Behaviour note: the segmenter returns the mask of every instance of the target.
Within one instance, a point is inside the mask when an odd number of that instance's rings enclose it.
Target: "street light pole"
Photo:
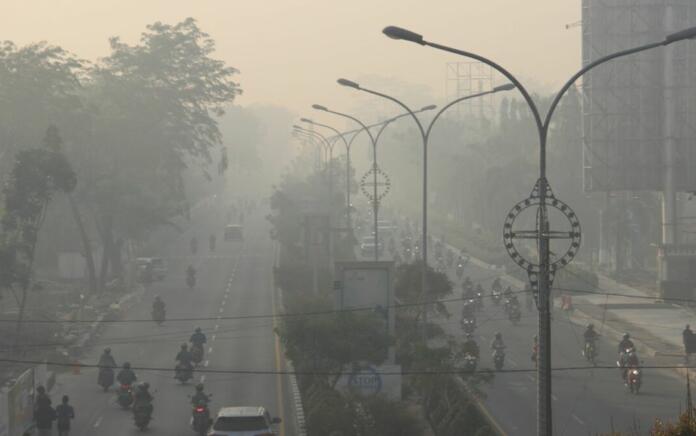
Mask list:
[[[378,223],[378,208],[379,210],[377,191],[377,143],[375,137],[364,123],[355,117],[347,114],[330,110],[324,106],[315,104],[311,107],[315,109],[350,119],[360,125],[363,131],[364,129],[369,137],[371,142],[373,155],[373,195],[372,204],[373,208],[374,248],[374,260],[379,261],[379,246]]]
[[[406,115],[410,115],[418,127],[421,136],[423,152],[422,203],[422,243],[421,286],[421,300],[425,303],[429,300],[427,279],[428,265],[427,202],[428,158],[428,143],[433,126],[443,113],[452,106],[462,101],[487,95],[499,92],[514,89],[513,85],[508,84],[497,87],[490,91],[483,92],[462,97],[455,100],[449,103],[439,110],[430,122],[428,126],[424,127],[414,111],[403,102],[392,96],[373,90],[361,87],[358,83],[345,79],[339,79],[338,83],[344,86],[356,89],[383,98],[387,99],[399,105],[406,111]],[[424,340],[427,344],[427,331],[428,305],[424,304],[422,313],[423,319],[423,325],[422,332]]]
[[[546,176],[546,147],[551,119],[562,97],[580,76],[599,65],[614,59],[687,39],[696,39],[696,26],[670,35],[662,41],[614,53],[596,60],[583,67],[569,79],[555,96],[543,121],[536,104],[527,90],[509,71],[491,60],[477,54],[426,41],[421,35],[399,27],[388,26],[382,32],[391,38],[412,42],[452,53],[479,61],[497,70],[513,83],[522,95],[533,114],[539,137],[539,178],[535,187],[538,197],[538,215],[536,235],[539,255],[538,273],[539,347],[538,358],[538,406],[537,427],[539,436],[551,436],[553,432],[551,394],[552,390],[551,379],[551,339],[550,300],[551,274],[555,271],[556,265],[550,263],[549,237],[550,233],[547,208],[547,196],[552,195]],[[528,265],[528,272],[531,276],[532,265]]]

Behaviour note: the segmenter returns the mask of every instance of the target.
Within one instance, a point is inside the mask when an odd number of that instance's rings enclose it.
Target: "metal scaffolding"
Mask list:
[[[468,95],[493,90],[495,83],[494,70],[489,66],[479,62],[447,62],[446,67],[446,101],[451,101]],[[495,98],[493,94],[461,102],[450,110],[459,121],[467,118],[492,120],[496,113]]]

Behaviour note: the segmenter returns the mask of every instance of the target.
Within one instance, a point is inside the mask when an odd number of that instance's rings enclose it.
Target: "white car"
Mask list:
[[[265,408],[260,406],[256,407],[223,407],[218,413],[208,434],[210,436],[273,436],[277,434],[273,427],[281,422],[281,418],[272,418]]]

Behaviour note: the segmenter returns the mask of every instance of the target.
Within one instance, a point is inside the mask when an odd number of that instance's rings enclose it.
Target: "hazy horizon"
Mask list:
[[[4,38],[21,45],[44,40],[64,48],[85,59],[95,60],[108,54],[108,37],[119,36],[128,43],[135,43],[146,25],[158,21],[173,23],[190,16],[196,19],[204,31],[210,34],[217,44],[216,56],[242,72],[237,78],[245,93],[234,103],[244,106],[255,104],[284,106],[296,112],[306,111],[312,103],[318,102],[337,107],[354,107],[355,94],[334,84],[338,77],[357,79],[368,77],[395,78],[405,83],[429,88],[437,101],[445,97],[445,63],[465,60],[438,51],[388,39],[380,31],[386,25],[399,25],[422,33],[431,40],[474,51],[494,59],[528,81],[532,89],[548,89],[557,87],[580,66],[580,27],[566,29],[565,25],[580,20],[580,5],[575,1],[539,0],[533,4],[513,4],[508,0],[492,0],[471,5],[450,0],[427,4],[423,2],[390,0],[377,3],[359,0],[350,3],[303,0],[273,4],[244,1],[232,5],[222,1],[189,2],[156,0],[145,2],[126,0],[121,2],[74,0],[43,1],[40,8],[27,8],[25,2],[6,0],[4,13],[0,18]]]

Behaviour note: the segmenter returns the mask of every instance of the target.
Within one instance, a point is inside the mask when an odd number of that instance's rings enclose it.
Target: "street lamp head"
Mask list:
[[[317,104],[313,104],[312,107],[313,109],[323,111],[328,111],[328,109],[324,106]]]
[[[679,41],[687,39],[696,39],[696,27],[692,27],[669,35],[665,38],[665,44],[670,44]]]
[[[314,124],[314,123],[311,119],[305,118],[301,118],[300,121],[310,124]]]
[[[388,26],[383,29],[383,33],[387,36],[393,39],[410,41],[422,45],[426,45],[422,35],[416,33],[396,26]]]
[[[511,90],[515,89],[515,85],[511,83],[509,83],[507,84],[501,85],[493,88],[494,93],[495,92]]]
[[[357,89],[360,89],[360,87],[358,83],[342,78],[341,78],[337,80],[337,83],[343,86],[349,87]]]
[[[424,107],[419,110],[421,111],[426,111],[433,110],[437,108],[437,106],[433,104],[433,105],[424,106]]]

